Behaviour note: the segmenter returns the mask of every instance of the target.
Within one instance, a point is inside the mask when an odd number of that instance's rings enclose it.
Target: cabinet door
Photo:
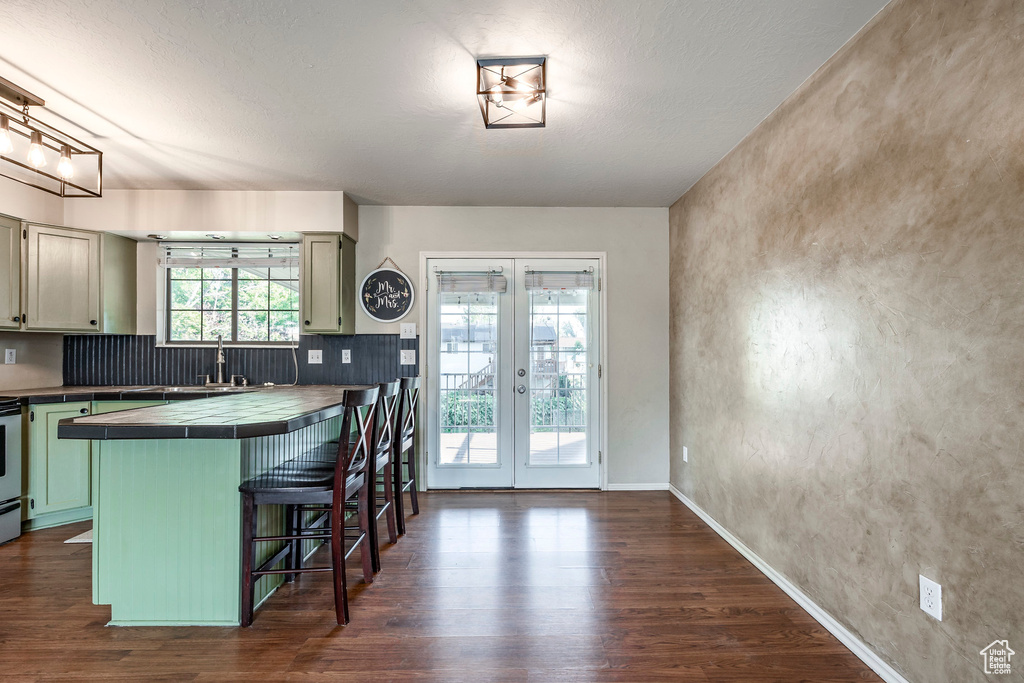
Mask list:
[[[341,253],[340,246],[340,236],[336,234],[312,234],[303,236],[302,249],[302,265],[300,303],[303,333],[338,333],[341,326],[339,303],[340,290],[339,283]]]
[[[28,237],[27,320],[24,329],[66,331],[98,331],[100,315],[100,234],[47,226],[28,225]]]
[[[91,442],[87,440],[57,439],[58,420],[90,414],[90,402],[69,403],[34,405],[30,406],[29,441],[29,519],[48,513],[90,506],[91,502],[90,479]]]
[[[0,284],[0,328],[15,329],[20,328],[21,303],[20,299],[21,251],[21,225],[19,221],[4,216],[0,216]]]

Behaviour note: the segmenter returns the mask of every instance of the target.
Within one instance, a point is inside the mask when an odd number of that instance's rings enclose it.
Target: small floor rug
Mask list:
[[[69,544],[92,543],[92,529],[84,532],[63,542]]]

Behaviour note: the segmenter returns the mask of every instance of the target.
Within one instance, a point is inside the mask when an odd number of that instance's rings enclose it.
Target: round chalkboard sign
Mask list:
[[[414,290],[410,279],[403,272],[390,268],[380,268],[369,273],[363,281],[360,290],[360,301],[363,311],[374,320],[385,323],[398,321],[408,314],[414,304]]]

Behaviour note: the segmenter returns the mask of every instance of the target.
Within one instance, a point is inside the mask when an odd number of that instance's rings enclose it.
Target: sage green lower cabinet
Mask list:
[[[26,515],[30,528],[39,528],[88,519],[92,516],[90,469],[91,446],[89,441],[57,439],[57,425],[61,419],[82,416],[91,412],[91,402],[73,402],[69,403],[37,404],[29,406],[29,422],[28,503]]]

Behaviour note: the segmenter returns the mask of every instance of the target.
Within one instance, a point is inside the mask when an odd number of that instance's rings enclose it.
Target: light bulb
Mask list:
[[[62,145],[61,150],[61,156],[58,165],[58,173],[62,179],[67,180],[71,179],[74,175],[74,171],[71,160],[71,153],[69,145]]]
[[[521,98],[515,101],[510,108],[514,111],[518,112],[523,110],[540,100],[540,95],[536,94],[532,94]]]
[[[31,143],[28,158],[29,163],[37,169],[46,165],[41,133],[37,131],[33,131],[31,135]]]
[[[13,150],[13,144],[10,136],[9,123],[9,118],[5,115],[0,115],[0,154],[10,154]]]

